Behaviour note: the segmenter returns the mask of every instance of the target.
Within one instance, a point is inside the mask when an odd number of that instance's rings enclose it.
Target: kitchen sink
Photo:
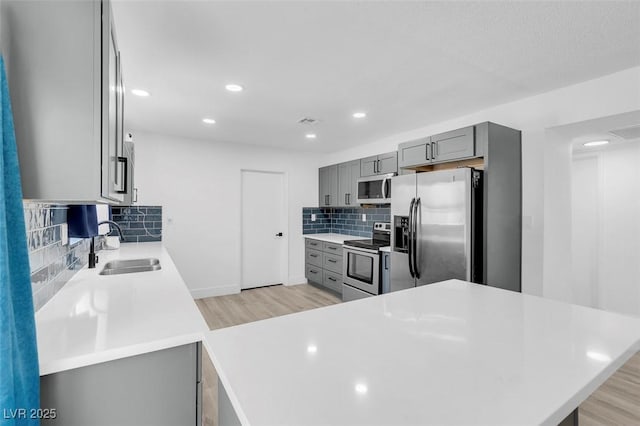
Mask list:
[[[99,275],[113,275],[133,273],[153,271],[160,270],[161,268],[160,261],[156,258],[142,258],[140,259],[134,259],[116,260],[106,263]]]

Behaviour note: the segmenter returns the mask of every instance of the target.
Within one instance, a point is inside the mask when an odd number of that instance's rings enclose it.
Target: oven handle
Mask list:
[[[408,253],[409,271],[412,278],[415,278],[413,263],[413,215],[415,202],[415,198],[412,198],[410,205],[409,215],[408,222],[409,233],[408,238],[409,236],[408,247]]]
[[[413,243],[412,252],[413,256],[414,274],[416,279],[420,279],[420,267],[418,264],[419,260],[417,239],[418,241],[418,216],[420,213],[420,209],[421,199],[417,197],[414,207],[415,210],[413,214]]]

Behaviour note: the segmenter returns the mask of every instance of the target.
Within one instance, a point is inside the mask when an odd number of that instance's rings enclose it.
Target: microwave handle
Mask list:
[[[389,188],[390,190],[389,183],[390,177],[385,177],[382,182],[382,198],[386,199],[390,198],[389,193]]]

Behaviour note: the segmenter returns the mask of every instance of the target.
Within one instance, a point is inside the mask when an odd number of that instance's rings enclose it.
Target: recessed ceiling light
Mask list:
[[[146,97],[150,96],[150,92],[147,91],[142,89],[132,89],[131,92],[134,95],[141,97]]]
[[[593,141],[585,143],[584,142],[584,146],[589,147],[605,145],[609,143],[609,141],[607,140],[599,140],[597,141]]]
[[[364,112],[356,112],[351,115],[355,118],[365,118],[367,114]]]
[[[309,133],[304,136],[308,139],[316,139],[317,135],[313,133]]]
[[[208,124],[214,124],[217,122],[213,119],[209,118],[203,118],[202,121],[203,123]]]
[[[244,90],[243,86],[236,84],[228,84],[224,87],[227,91],[236,92],[240,92]]]

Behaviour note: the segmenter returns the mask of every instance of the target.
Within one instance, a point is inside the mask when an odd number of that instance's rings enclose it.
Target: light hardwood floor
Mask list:
[[[207,323],[212,330],[326,306],[341,302],[339,298],[331,293],[307,284],[292,286],[275,286],[243,291],[239,294],[200,299],[196,303]],[[609,425],[625,426],[640,425],[640,352],[619,370],[579,407],[580,426]],[[217,375],[210,360],[204,350],[203,363],[204,380],[203,387],[204,398],[203,422],[204,426],[215,426],[217,417]]]

